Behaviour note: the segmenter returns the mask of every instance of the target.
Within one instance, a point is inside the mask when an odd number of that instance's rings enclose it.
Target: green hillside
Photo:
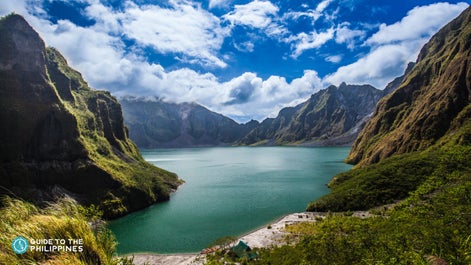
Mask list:
[[[286,246],[258,250],[259,258],[250,263],[257,264],[427,264],[433,265],[471,264],[471,65],[471,8],[467,8],[461,15],[438,32],[421,51],[417,63],[394,92],[380,101],[373,116],[355,142],[347,161],[358,164],[353,170],[335,176],[329,184],[332,192],[309,204],[306,210],[330,212],[325,219],[320,218],[314,223],[303,223],[285,228],[292,234],[286,239],[292,243]],[[361,218],[352,216],[355,210],[368,210],[371,217]],[[219,264],[220,259],[210,259],[209,264]]]
[[[0,45],[2,52],[0,59],[0,121],[2,125],[0,129],[0,187],[0,194],[21,197],[39,204],[66,194],[86,205],[93,204],[99,205],[106,218],[113,218],[145,207],[158,201],[168,200],[172,190],[176,189],[181,182],[176,175],[156,167],[144,161],[135,145],[128,137],[119,103],[109,92],[92,90],[79,73],[68,66],[66,61],[58,51],[52,48],[46,48],[41,38],[20,15],[10,15],[0,20]]]

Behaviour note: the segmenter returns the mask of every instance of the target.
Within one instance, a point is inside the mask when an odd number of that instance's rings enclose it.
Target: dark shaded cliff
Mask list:
[[[126,124],[129,129],[131,139],[141,148],[172,147],[225,146],[230,145],[245,135],[259,123],[255,121],[244,124],[238,124],[233,120],[220,114],[211,111],[202,106],[195,103],[170,103],[157,99],[151,100],[127,97],[120,100],[122,105]]]
[[[134,144],[129,139],[124,126],[120,103],[108,92],[92,90],[79,73],[68,66],[66,61],[58,51],[52,48],[46,48],[41,38],[20,15],[10,15],[0,20],[0,107],[0,193],[17,195],[37,201],[46,200],[58,192],[70,194],[84,204],[97,203],[104,211],[106,217],[115,217],[147,206],[155,202],[167,200],[171,191],[179,185],[180,181],[175,174],[157,168],[144,161]]]
[[[422,49],[418,57],[416,64],[397,90],[380,101],[372,118],[356,140],[347,161],[361,166],[371,164],[393,155],[426,149],[447,135],[452,135],[457,129],[459,124],[470,116],[469,105],[471,98],[471,59],[470,55],[471,37],[471,12],[469,7],[466,11],[439,31]]]
[[[351,145],[371,115],[377,103],[385,92],[368,85],[349,85],[342,83],[339,87],[331,86],[314,94],[305,102],[294,107],[288,107],[281,110],[276,118],[267,118],[263,122],[251,121],[245,124],[239,124],[227,117],[209,110],[195,103],[169,103],[158,99],[152,100],[127,97],[121,99],[126,124],[130,131],[130,137],[141,148],[172,147],[222,146],[227,145],[296,145],[319,146]],[[403,76],[388,85],[388,91],[395,89]]]

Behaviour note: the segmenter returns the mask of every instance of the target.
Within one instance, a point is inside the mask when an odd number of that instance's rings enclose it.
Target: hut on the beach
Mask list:
[[[246,258],[253,259],[257,257],[258,256],[254,253],[252,253],[252,249],[243,241],[241,239],[237,245],[231,248],[231,251],[236,254],[239,258]]]

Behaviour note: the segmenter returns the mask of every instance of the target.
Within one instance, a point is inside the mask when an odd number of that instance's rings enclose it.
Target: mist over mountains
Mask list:
[[[123,110],[124,120],[129,130],[130,136],[140,148],[178,147],[224,146],[233,145],[290,145],[323,146],[351,145],[372,114],[377,102],[385,95],[393,91],[403,80],[404,76],[398,77],[388,84],[384,90],[379,90],[369,85],[348,85],[344,82],[338,87],[332,85],[314,94],[306,101],[293,107],[282,108],[276,118],[267,118],[261,122],[253,120],[244,124],[240,124],[229,118],[211,111],[196,103],[170,103],[157,98],[151,99],[132,97],[124,97],[120,99]],[[410,63],[406,73],[411,69],[414,63]]]

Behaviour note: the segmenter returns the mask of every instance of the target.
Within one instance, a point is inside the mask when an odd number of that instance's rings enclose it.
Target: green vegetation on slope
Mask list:
[[[358,167],[372,164],[394,155],[427,149],[448,133],[453,120],[471,101],[471,89],[470,85],[471,75],[471,9],[469,8],[435,34],[422,49],[418,57],[417,62],[398,89],[378,103],[375,113],[357,138],[347,159],[348,162],[354,164]]]
[[[80,134],[80,140],[88,152],[88,156],[99,167],[111,175],[123,185],[118,191],[109,191],[100,205],[107,215],[114,216],[121,215],[129,210],[126,205],[136,204],[127,198],[128,194],[134,194],[131,200],[146,201],[140,203],[143,205],[135,208],[141,208],[151,202],[167,200],[172,189],[176,188],[179,182],[175,174],[160,169],[144,161],[133,142],[126,135],[125,129],[122,125],[123,120],[118,102],[107,91],[94,91],[88,86],[79,73],[68,66],[66,61],[57,50],[48,47],[46,51],[48,66],[48,72],[59,94],[71,93],[67,96],[62,96],[62,101],[67,110],[76,117]],[[123,202],[121,198],[128,201]]]
[[[55,49],[46,47],[41,38],[20,15],[10,15],[0,19],[0,47],[3,52],[0,58],[0,64],[5,66],[0,70],[0,125],[0,139],[0,193],[18,196],[40,204],[44,201],[54,199],[56,186],[63,193],[69,194],[83,204],[96,204],[103,210],[105,218],[114,218],[145,207],[159,201],[168,200],[170,192],[176,189],[181,182],[176,175],[156,167],[144,161],[134,143],[129,139],[127,130],[124,126],[120,103],[108,92],[92,90],[83,79],[80,73],[69,67],[65,58]]]
[[[350,144],[355,138],[358,130],[362,128],[364,124],[364,119],[373,111],[378,100],[382,97],[384,92],[369,85],[349,85],[342,83],[339,87],[331,86],[314,94],[306,101],[294,107],[288,107],[280,110],[276,118],[267,118],[244,137],[238,141],[238,144],[245,145],[296,145],[300,144],[313,145],[341,145]]]
[[[444,264],[471,264],[471,93],[469,80],[471,75],[470,56],[471,6],[433,37],[429,43],[423,48],[417,64],[412,70],[403,83],[392,95],[379,103],[374,116],[357,139],[348,160],[363,166],[335,176],[329,185],[333,192],[308,205],[308,211],[347,211],[344,216],[336,214],[314,223],[295,225],[287,229],[301,238],[296,244],[270,249],[260,249],[260,258],[253,264]],[[386,205],[369,211],[376,216],[364,219],[349,216],[352,210],[366,209],[392,203],[390,208]],[[217,257],[209,259],[212,264],[222,261]]]
[[[443,168],[458,168],[471,165],[470,157],[471,151],[471,105],[467,105],[453,121],[450,129],[446,136],[441,138],[436,144],[424,151],[408,153],[391,157],[370,166],[351,170],[340,174],[334,177],[329,185],[332,192],[311,203],[307,208],[308,211],[330,211],[365,210],[376,206],[391,203],[405,198],[432,175],[442,174]]]
[[[93,208],[84,208],[71,199],[63,198],[45,208],[39,208],[29,203],[20,200],[4,197],[3,202],[4,208],[0,209],[0,219],[2,223],[0,227],[0,264],[55,264],[59,265],[68,264],[92,264],[97,265],[132,264],[132,259],[118,258],[114,255],[117,242],[111,232],[101,224],[92,229],[92,224],[98,224],[99,213]],[[83,251],[71,252],[60,251],[56,252],[34,251],[28,250],[25,254],[18,255],[13,252],[11,245],[13,239],[20,235],[29,240],[52,239],[83,239]]]
[[[287,227],[287,230],[300,240],[293,245],[256,250],[260,255],[258,259],[253,261],[243,260],[235,260],[248,264],[320,264],[388,264],[392,265],[403,264],[434,264],[429,261],[441,259],[451,264],[471,265],[471,164],[471,145],[446,145],[439,151],[429,153],[435,155],[431,159],[425,152],[412,155],[404,155],[400,158],[387,160],[382,163],[386,167],[394,165],[410,169],[420,161],[435,161],[430,173],[422,172],[424,178],[416,188],[408,194],[407,198],[395,204],[391,208],[381,207],[370,211],[374,216],[366,219],[350,216],[347,211],[345,215],[332,214],[323,219],[319,218],[316,223],[302,223]],[[225,259],[234,260],[217,255],[209,258],[209,264],[223,264]],[[340,206],[344,201],[343,197],[336,194],[340,199],[336,201],[334,195],[329,203]],[[362,205],[360,192],[348,198]],[[359,169],[355,169],[350,172],[356,177]],[[379,173],[380,166],[374,170]],[[370,200],[373,204],[381,202]],[[365,172],[362,168],[358,175]],[[362,181],[367,185],[369,180]],[[322,200],[315,204],[323,204]],[[407,178],[400,180],[407,182]],[[344,209],[351,206],[347,204]]]
[[[471,264],[471,169],[470,146],[448,149],[441,157],[442,162],[428,178],[406,199],[402,201],[389,210],[372,212],[380,215],[376,217],[364,219],[343,216],[331,216],[322,221],[312,224],[300,224],[289,229],[295,233],[301,232],[305,234],[304,238],[295,246],[284,247],[263,251],[259,264],[290,264],[275,261],[276,257],[283,253],[296,260],[295,264],[426,264],[434,256],[445,260],[450,264]]]

